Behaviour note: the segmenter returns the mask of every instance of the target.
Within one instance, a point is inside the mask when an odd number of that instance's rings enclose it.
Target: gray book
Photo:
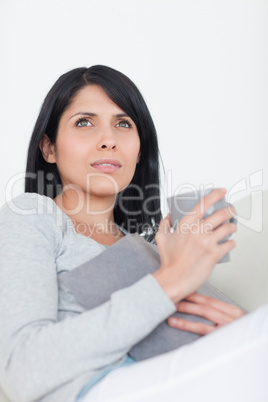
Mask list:
[[[94,308],[106,302],[110,299],[111,294],[120,289],[130,286],[148,274],[154,273],[160,266],[160,257],[156,245],[147,242],[137,234],[128,234],[113,245],[92,259],[71,271],[61,274],[61,280],[65,285],[77,299],[79,303],[89,310]],[[200,336],[193,333],[172,328],[165,321],[160,324],[150,334],[137,344],[130,350],[129,355],[138,361],[146,359],[178,348],[199,338]],[[200,293],[231,304],[238,305],[216,288],[207,282],[198,289],[198,293]],[[198,316],[176,312],[172,315],[196,322],[211,323],[207,320]]]

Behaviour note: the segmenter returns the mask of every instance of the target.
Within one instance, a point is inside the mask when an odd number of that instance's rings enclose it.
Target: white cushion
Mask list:
[[[0,389],[0,402],[9,402],[9,400],[3,392],[1,388]]]
[[[217,264],[209,279],[210,282],[228,296],[247,310],[251,311],[261,305],[268,302],[268,190],[261,192],[256,192],[234,203],[238,217],[238,229],[232,238],[236,241],[237,245],[235,249],[231,252],[231,261],[227,263]]]

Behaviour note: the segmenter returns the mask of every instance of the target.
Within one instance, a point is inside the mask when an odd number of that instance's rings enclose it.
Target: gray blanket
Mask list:
[[[156,246],[147,242],[137,234],[129,234],[120,240],[96,257],[71,271],[62,274],[61,279],[66,286],[75,296],[80,303],[87,309],[92,309],[108,301],[112,293],[120,289],[131,285],[146,275],[154,273],[160,267],[160,257]],[[172,328],[164,321],[150,334],[131,349],[129,354],[137,361],[146,359],[178,348],[199,338],[199,335]],[[236,305],[233,301],[223,294],[216,288],[207,282],[199,288],[198,293],[206,295],[228,303]],[[174,316],[182,317],[191,321],[211,323],[202,317],[180,313],[175,313]]]

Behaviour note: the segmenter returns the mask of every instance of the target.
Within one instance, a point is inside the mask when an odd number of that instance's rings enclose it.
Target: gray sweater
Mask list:
[[[129,350],[175,311],[175,306],[151,274],[146,276],[133,285],[113,293],[110,300],[104,304],[89,311],[85,310],[59,281],[60,275],[67,270],[71,270],[104,251],[105,247],[92,239],[75,232],[72,222],[56,205],[52,199],[35,194],[25,193],[3,206],[0,211],[0,367],[0,383],[10,399],[20,402],[36,401],[53,402],[73,402],[85,384],[91,379],[100,374],[109,367],[118,367],[123,364]]]

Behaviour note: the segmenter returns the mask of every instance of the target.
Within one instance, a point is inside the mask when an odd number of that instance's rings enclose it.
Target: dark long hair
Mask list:
[[[155,232],[161,219],[159,181],[159,152],[156,132],[154,124],[146,104],[140,92],[136,86],[127,76],[112,68],[101,65],[96,65],[89,68],[76,68],[60,76],[47,95],[42,106],[33,131],[28,150],[25,185],[25,192],[34,192],[54,198],[58,195],[62,188],[61,181],[56,164],[47,163],[44,159],[38,145],[45,132],[53,144],[55,143],[59,121],[66,108],[70,105],[79,91],[87,85],[94,84],[101,86],[111,100],[123,110],[136,124],[140,139],[140,159],[133,178],[129,186],[118,195],[114,210],[114,218],[116,223],[131,232],[145,233],[145,238],[150,241],[154,239]]]

